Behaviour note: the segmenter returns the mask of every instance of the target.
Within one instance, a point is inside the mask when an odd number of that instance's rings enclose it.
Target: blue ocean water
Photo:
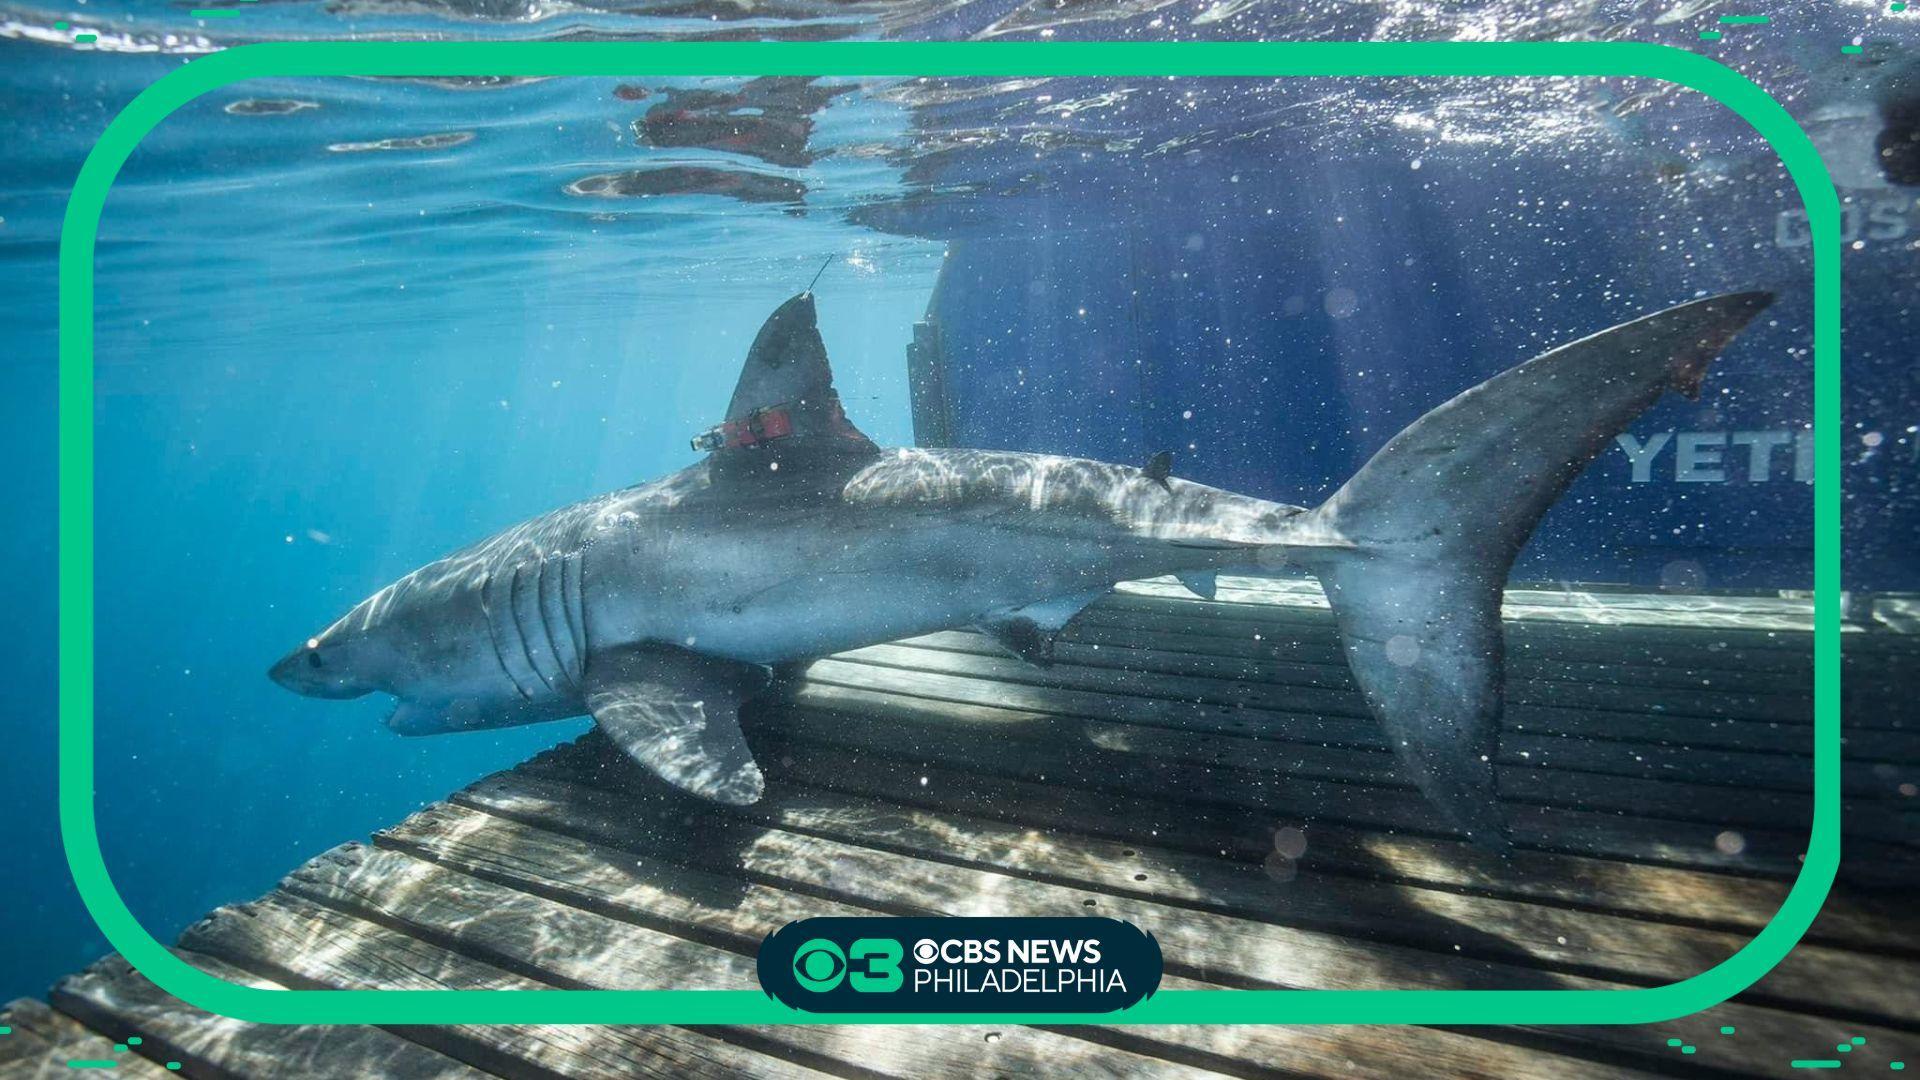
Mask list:
[[[946,340],[953,443],[1137,460],[1171,446],[1180,476],[1306,504],[1330,492],[1391,433],[1458,389],[1555,344],[1699,294],[1770,287],[1782,300],[1725,361],[1701,403],[1668,402],[1634,428],[1646,470],[1612,447],[1545,524],[1515,576],[1692,587],[1804,588],[1810,578],[1810,500],[1792,448],[1810,418],[1808,253],[1791,186],[1758,137],[1702,98],[1616,81],[1008,81],[663,79],[261,80],[204,97],[161,124],[114,183],[97,254],[99,828],[120,892],[163,938],[210,907],[257,893],[298,862],[580,730],[580,722],[408,741],[380,727],[385,703],[299,700],[265,680],[266,665],[373,589],[447,550],[564,502],[666,472],[692,459],[686,438],[717,420],[759,319],[816,275],[822,328],[849,413],[881,443],[913,442],[904,350],[930,311]],[[93,138],[132,94],[198,53],[243,41],[340,37],[1636,38],[1698,47],[1699,19],[1648,7],[1309,8],[1141,2],[793,6],[746,19],[732,6],[286,3],[215,21],[133,3],[0,8],[0,313],[12,515],[0,541],[7,612],[4,807],[13,884],[0,893],[0,999],[30,992],[106,950],[67,886],[52,822],[54,262],[66,191]],[[1765,82],[1814,130],[1849,201],[1848,464],[1849,584],[1868,590],[1914,589],[1915,311],[1920,211],[1872,161],[1874,86],[1913,40],[1912,19],[1872,22],[1873,52],[1855,64],[1838,53],[1868,22],[1810,10],[1726,46],[1722,57]]]

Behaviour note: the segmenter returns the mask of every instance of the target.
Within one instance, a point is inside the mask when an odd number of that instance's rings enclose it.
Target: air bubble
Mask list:
[[[1268,855],[1263,862],[1263,868],[1268,877],[1279,884],[1289,883],[1297,877],[1298,869],[1296,862],[1291,858],[1277,851]]]
[[[1275,831],[1273,841],[1275,852],[1291,860],[1297,860],[1302,856],[1307,848],[1307,838],[1304,830],[1293,826],[1283,826]]]
[[[1419,660],[1421,652],[1420,644],[1413,636],[1401,634],[1392,636],[1385,644],[1385,656],[1390,663],[1398,667],[1409,667]]]

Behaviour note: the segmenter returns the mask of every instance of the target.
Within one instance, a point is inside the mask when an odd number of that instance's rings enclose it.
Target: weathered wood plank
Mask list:
[[[1580,583],[1509,583],[1505,591],[1503,618],[1511,622],[1544,621],[1627,628],[1664,626],[1690,630],[1742,627],[1786,634],[1811,632],[1814,620],[1811,593],[1803,590],[1691,593],[1651,591],[1639,586]],[[1891,656],[1910,656],[1920,644],[1912,613],[1920,603],[1911,593],[1875,596],[1870,617],[1853,618],[1841,625],[1849,649]],[[1221,575],[1219,601],[1238,605],[1326,612],[1326,599],[1317,581],[1307,577],[1267,578]],[[1117,593],[1189,601],[1196,599],[1172,577],[1120,584]]]
[[[1371,717],[1352,682],[1335,685],[1265,682],[1247,672],[1228,678],[1181,674],[1166,670],[1091,667],[1070,661],[1087,653],[1067,648],[1064,666],[1040,668],[983,648],[963,652],[952,649],[932,650],[900,645],[879,645],[852,651],[842,657],[918,671],[1000,678],[1028,685],[1209,702],[1222,705],[1326,716]],[[1574,687],[1571,704],[1580,710],[1642,714],[1654,711],[1677,718],[1757,720],[1809,724],[1811,703],[1773,696],[1721,695],[1704,705],[1702,693],[1562,684]],[[1521,720],[1553,714],[1535,709],[1568,708],[1568,694],[1551,701],[1529,701],[1529,686],[1514,688],[1514,717]],[[1689,697],[1697,707],[1686,708]]]
[[[1135,923],[1158,937],[1170,963],[1186,970],[1236,975],[1252,983],[1299,987],[1552,987],[1565,984],[1566,977],[1554,971],[1519,970],[1466,957],[1438,972],[1432,954],[1399,946],[1357,943],[1336,934],[1256,923],[1135,898],[1100,895],[1100,912]],[[737,819],[737,826],[684,853],[709,870],[737,863],[749,877],[807,888],[831,887],[835,892],[907,911],[930,911],[949,914],[1082,914],[1089,890],[972,869],[770,828]],[[632,834],[633,807],[573,783],[508,773],[460,792],[458,802],[522,820],[532,806],[548,816],[540,824],[603,841],[618,838],[650,852],[659,850],[659,838]]]
[[[1509,587],[1502,608],[1503,621],[1520,624],[1564,624],[1626,627],[1642,633],[1808,635],[1813,628],[1812,603],[1804,599],[1718,596],[1624,591],[1615,593],[1535,590]],[[1257,579],[1227,575],[1219,579],[1219,593],[1214,601],[1201,601],[1170,577],[1121,583],[1112,598],[1116,606],[1131,601],[1203,602],[1280,612],[1326,613],[1329,609],[1316,581],[1296,581],[1281,590]],[[1842,630],[1850,636],[1877,637],[1858,624],[1845,624]],[[1910,636],[1887,633],[1887,637],[1904,638]]]
[[[1269,681],[1310,681],[1329,686],[1345,685],[1350,678],[1337,636],[1329,629],[1302,637],[1278,636],[1238,627],[1215,633],[1194,632],[1205,627],[1194,619],[1103,619],[1090,616],[1072,623],[1060,640],[1080,663],[1105,651],[1146,652],[1174,663],[1203,663],[1209,658],[1231,658],[1264,665]],[[1535,650],[1516,650],[1506,658],[1509,682],[1534,684],[1544,687],[1614,683],[1630,678],[1636,685],[1684,690],[1710,690],[1733,678],[1749,693],[1807,697],[1811,686],[1811,666],[1780,671],[1761,664],[1741,674],[1718,668],[1687,668],[1668,663],[1631,665],[1615,660],[1575,660],[1537,655]],[[906,640],[902,643],[939,645],[974,634],[958,629]]]
[[[1469,843],[1315,823],[1301,831],[1307,845],[1297,869],[1342,873],[1393,888],[1408,884],[1677,922],[1750,935],[1769,922],[1788,892],[1784,882],[1686,869],[1528,850],[1498,856]],[[1102,794],[1098,798],[1056,785],[986,775],[919,762],[887,762],[866,756],[852,768],[841,751],[787,742],[771,758],[778,778],[869,797],[905,808],[919,807],[993,817],[1031,830],[1070,831],[1119,842],[1127,848],[1156,844],[1202,854],[1220,854],[1258,865],[1275,853],[1276,830],[1284,823],[1265,813],[1203,808],[1146,793]],[[1832,894],[1808,940],[1873,951],[1920,952],[1920,930],[1903,905],[1842,893]],[[555,754],[556,768],[584,769],[587,763],[561,757],[570,747]]]
[[[1534,661],[1593,662],[1634,670],[1662,668],[1718,673],[1739,685],[1766,675],[1796,677],[1804,689],[1811,686],[1812,642],[1810,633],[1709,628],[1675,629],[1616,624],[1605,619],[1586,622],[1561,616],[1545,621],[1507,621],[1503,627],[1510,661],[1521,671]],[[1218,602],[1120,592],[1092,606],[1075,621],[1076,638],[1097,626],[1121,633],[1142,629],[1244,641],[1251,639],[1274,658],[1332,664],[1339,663],[1339,639],[1329,611],[1292,606]],[[1850,700],[1896,702],[1907,697],[1918,683],[1912,657],[1920,650],[1920,635],[1842,632],[1843,691]]]
[[[1155,843],[1130,845],[1071,833],[1047,833],[956,812],[917,810],[808,788],[775,790],[739,815],[777,828],[1121,896],[1130,896],[1351,937],[1547,970],[1575,972],[1615,982],[1655,985],[1684,979],[1719,964],[1749,941],[1750,935],[1405,885],[1392,888],[1342,875],[1297,872],[1281,883],[1265,867],[1214,855],[1200,856]],[[1805,943],[1775,971],[1769,985],[1782,1007],[1881,1015],[1883,1004],[1907,1002],[1920,1014],[1920,963]],[[595,762],[588,756],[556,760],[551,771],[526,771],[602,785],[619,799],[645,799],[658,785],[611,751]]]
[[[790,919],[805,916],[876,914],[876,909],[711,873],[661,858],[634,859],[631,853],[453,804],[438,804],[381,833],[377,842],[516,889],[567,899],[570,903],[692,935],[710,935],[746,951]],[[1174,1028],[1070,1029],[1071,1037],[1242,1072],[1284,1062],[1289,1071],[1392,1076],[1429,1068],[1468,1077],[1506,1077],[1528,1073],[1580,1077],[1614,1075],[1616,1068],[1458,1033],[1414,1029],[1390,1033],[1316,1028],[1178,1027]],[[1202,984],[1172,976],[1163,985],[1168,988],[1197,988]],[[1006,1046],[1015,1036],[1010,1028],[995,1045]]]
[[[1345,876],[1299,872],[1283,884],[1262,866],[1194,855],[1163,847],[1129,846],[1078,835],[1048,835],[949,812],[929,813],[801,791],[779,795],[752,809],[753,816],[787,829],[850,843],[873,846],[1120,895],[1130,895],[1372,941],[1389,941],[1439,952],[1449,945],[1461,955],[1588,974],[1611,981],[1652,984],[1676,981],[1712,967],[1737,951],[1752,936],[1408,886],[1386,889]],[[1788,1009],[1845,1009],[1875,1014],[1890,1002],[1904,1002],[1920,1014],[1920,968],[1912,962],[1803,943],[1768,982],[1769,1003]],[[1856,989],[1836,991],[1836,980],[1850,980]]]
[[[1371,786],[1306,775],[1217,766],[1132,752],[1130,740],[1103,747],[1085,733],[1086,723],[1046,726],[1049,717],[883,693],[844,698],[832,711],[808,705],[812,685],[799,692],[796,705],[746,715],[748,722],[769,738],[829,744],[851,751],[870,751],[1102,791],[1177,791],[1193,803],[1240,806],[1300,822],[1317,821],[1453,837],[1416,792],[1396,785]],[[1596,808],[1563,796],[1530,803],[1508,802],[1508,816],[1516,843],[1540,849],[1787,876],[1796,875],[1805,843],[1804,826],[1781,828],[1668,816],[1658,822],[1639,816],[1652,810],[1615,794]],[[1872,859],[1849,865],[1847,872],[1864,880],[1899,880],[1912,874],[1915,851],[1857,836],[1851,843]],[[1745,809],[1743,819],[1760,812],[1776,821],[1793,822],[1783,804],[1795,797],[1776,793],[1767,805]],[[1738,829],[1743,847],[1722,851],[1718,838],[1730,828]],[[1898,822],[1863,821],[1862,826],[1894,832]],[[1656,793],[1655,803],[1673,801],[1672,793]],[[1725,804],[1725,795],[1715,795],[1705,806]]]
[[[1342,645],[1331,615],[1283,619],[1252,614],[1237,617],[1197,606],[1186,610],[1114,610],[1099,602],[1074,619],[1067,638],[1087,644],[1137,646],[1144,641],[1171,652],[1194,651],[1244,655],[1284,662],[1330,666],[1344,664]],[[1739,673],[1742,664],[1776,680],[1772,686],[1805,687],[1810,681],[1812,659],[1778,649],[1704,648],[1678,649],[1634,645],[1632,641],[1592,634],[1562,640],[1525,639],[1524,633],[1507,633],[1508,658],[1518,671],[1547,671],[1555,665],[1580,665],[1616,670],[1675,672],[1723,677]]]
[[[1508,618],[1502,623],[1508,645],[1541,659],[1726,670],[1729,664],[1749,664],[1764,670],[1799,673],[1811,666],[1811,636],[1809,632],[1730,629],[1722,627],[1627,626],[1602,619],[1591,621],[1552,619],[1541,621]],[[1239,635],[1263,630],[1275,640],[1339,641],[1333,618],[1328,609],[1246,602],[1207,601],[1192,597],[1155,596],[1119,591],[1090,606],[1082,617],[1095,624],[1182,629],[1185,633]],[[1851,650],[1857,663],[1880,666],[1891,653]],[[1844,634],[1846,646],[1869,642],[1874,634]]]
[[[542,989],[548,985],[471,959],[395,931],[284,893],[274,893],[253,902],[220,909],[187,930],[181,945],[298,988],[413,989]],[[785,1078],[819,1078],[820,1072],[686,1029],[555,1025],[396,1028],[399,1034],[483,1070],[512,1078],[619,1080],[632,1077],[662,1077],[762,1075]]]
[[[1755,686],[1741,678],[1738,690],[1728,689],[1732,677],[1726,674],[1588,664],[1582,677],[1546,678],[1530,676],[1524,663],[1509,664],[1506,682],[1509,706],[1537,705],[1609,710],[1625,713],[1658,712],[1670,731],[1686,718],[1778,720],[1804,726],[1811,714],[1811,682],[1808,676],[1774,676],[1786,685],[1776,690]],[[1278,659],[1264,642],[1133,629],[1131,633],[1075,623],[1055,642],[1055,666],[1218,680],[1243,687],[1242,696],[1304,688],[1358,695],[1349,669],[1339,656],[1325,663]],[[1006,655],[983,635],[956,629],[890,643],[897,648],[935,650],[1001,658]],[[1285,698],[1274,698],[1283,711],[1309,712]],[[869,654],[865,649],[835,655],[846,660]]]
[[[1597,629],[1589,638],[1571,642],[1542,642],[1509,632],[1507,658],[1509,678],[1540,681],[1692,686],[1706,679],[1710,685],[1735,685],[1749,691],[1807,699],[1812,687],[1811,643],[1803,654],[1778,649],[1642,647]],[[1292,625],[1218,618],[1208,614],[1154,616],[1149,614],[1102,612],[1097,606],[1071,624],[1063,639],[1087,648],[1147,648],[1174,654],[1233,656],[1310,667],[1343,668],[1342,647],[1333,624]],[[1918,684],[1911,660],[1892,655],[1842,653],[1842,698],[1849,706],[1864,708],[1897,704],[1909,698]],[[1894,730],[1912,729],[1892,718],[1875,724]]]
[[[988,658],[967,657],[965,663],[938,663],[916,668],[855,662],[833,658],[815,662],[805,670],[808,682],[1075,719],[1114,721],[1145,727],[1227,734],[1288,746],[1288,751],[1301,753],[1304,761],[1323,759],[1329,769],[1351,768],[1364,777],[1376,758],[1391,772],[1392,763],[1381,755],[1352,753],[1362,747],[1327,744],[1308,733],[1297,739],[1288,731],[1291,715],[1250,705],[1215,702],[1190,695],[1176,696],[1177,687],[1166,687],[1166,697],[1064,687],[1039,681],[1015,681],[1041,678],[1017,673]],[[1586,784],[1603,792],[1620,787],[1613,779],[1589,783],[1576,777],[1555,777],[1560,786]],[[1353,734],[1378,727],[1369,719],[1353,721]],[[1565,750],[1561,756],[1577,760],[1579,744]],[[1705,761],[1718,761],[1724,752],[1701,752]],[[1506,773],[1530,771],[1534,766],[1507,767]],[[1794,806],[1795,821],[1805,821],[1805,813]],[[1632,805],[1645,806],[1640,795]]]
[[[1347,1043],[1321,1045],[1317,1052],[1354,1061],[1368,1061],[1386,1052],[1386,1063],[1394,1063],[1403,1069],[1408,1062],[1402,1055],[1408,1051],[1423,1052],[1423,1045],[1433,1041],[1422,1033],[1407,1046],[1407,1041],[1396,1037],[1397,1046],[1375,1047],[1370,1040],[1351,1040]],[[1478,1062],[1469,1072],[1479,1072],[1485,1068],[1496,1067],[1503,1061],[1518,1063],[1527,1057],[1526,1051],[1503,1051],[1495,1053],[1489,1049],[1462,1049],[1456,1045],[1457,1040],[1445,1040],[1451,1047],[1443,1061],[1456,1061],[1462,1065]],[[675,851],[684,857],[699,857],[717,847],[730,847],[737,831],[736,825],[718,826],[711,821],[702,825],[708,839],[688,851]],[[601,809],[593,820],[605,829],[633,831],[639,821],[629,805],[612,805]],[[580,823],[579,807],[564,805],[546,805],[545,810],[545,824],[563,826]],[[1207,1028],[1175,1028],[1163,1036],[1190,1042],[1199,1036],[1208,1036],[1208,1042],[1212,1043],[1212,1031]],[[672,847],[672,840],[662,840],[659,830],[639,826],[647,835],[647,840]],[[756,926],[754,930],[769,930],[780,923],[777,904],[773,915]],[[850,907],[861,900],[857,890],[836,894]],[[819,901],[812,896],[798,897],[804,912],[811,913]],[[538,803],[520,803],[520,810],[538,814]],[[652,855],[660,847],[647,847],[647,865],[656,865]],[[900,905],[883,905],[882,910],[899,913]],[[479,838],[481,830],[467,828],[469,838]],[[713,867],[726,867],[723,854],[718,861],[712,861]],[[765,886],[757,886],[766,894],[775,894]],[[1175,980],[1169,980],[1166,986],[1175,986]],[[796,899],[787,899],[788,906]],[[621,863],[612,863],[616,868]]]
[[[1390,758],[1358,748],[1258,733],[1285,732],[1286,717],[1252,708],[1215,705],[1181,699],[1158,699],[1012,683],[1000,678],[932,673],[829,659],[810,664],[795,701],[824,701],[835,687],[1002,711],[999,720],[1019,720],[1028,728],[1045,719],[1065,718],[1067,730],[1106,720],[1135,727],[1120,743],[1217,744],[1217,754],[1230,751],[1248,764],[1275,753],[1290,761],[1287,772],[1304,776],[1407,787]],[[1530,761],[1531,750],[1513,748],[1498,766],[1502,795],[1510,801],[1597,811],[1625,812],[1691,821],[1800,830],[1811,815],[1807,794],[1783,789],[1749,790],[1746,797],[1731,803],[1717,787],[1670,776],[1614,775],[1580,768],[1549,770]],[[1869,772],[1858,772],[1847,781],[1857,792],[1848,796],[1850,834],[1901,843],[1920,833],[1920,808]],[[1581,762],[1583,740],[1568,740],[1553,760],[1603,764],[1605,751],[1592,752]],[[1703,769],[1730,758],[1724,751],[1699,751]],[[1752,755],[1733,759],[1732,769],[1755,768]],[[1149,729],[1171,729],[1166,736]]]
[[[71,1061],[115,1061],[111,1075],[139,1080],[157,1080],[178,1075],[131,1052],[117,1051],[115,1038],[107,1038],[50,1009],[44,1002],[21,998],[0,1009],[0,1026],[11,1030],[0,1038],[0,1080],[69,1080],[82,1073],[69,1065]]]
[[[1304,747],[1306,758],[1326,761],[1318,774],[1340,779],[1340,761],[1367,764],[1365,757],[1340,757],[1333,749],[1387,749],[1384,734],[1374,719],[1282,711],[1236,701],[1236,683],[1187,679],[1188,686],[1137,673],[1110,678],[1100,670],[1064,665],[1038,670],[1016,661],[956,652],[924,664],[925,650],[879,646],[814,663],[807,671],[813,686],[840,686],[1042,713],[1232,734]],[[1767,721],[1683,721],[1574,709],[1514,709],[1501,733],[1501,766],[1525,769],[1560,769],[1626,778],[1794,792],[1812,790],[1811,727]],[[1886,813],[1910,813],[1913,804],[1900,786],[1920,779],[1920,752],[1899,761],[1857,765],[1841,773],[1841,793],[1862,803],[1852,832],[1899,841],[1913,835],[1909,824],[1884,821]],[[1920,750],[1920,738],[1897,732],[1850,732],[1846,744],[1902,753]],[[1556,785],[1575,799],[1585,794],[1566,785],[1627,791],[1604,780],[1570,780]],[[1803,809],[1789,804],[1788,822],[1806,821]],[[1655,812],[1661,804],[1636,794],[1633,802]],[[1758,753],[1748,748],[1795,748],[1799,753]],[[878,670],[866,674],[846,663],[869,663]],[[1210,682],[1222,689],[1210,693],[1196,685]],[[1643,742],[1647,735],[1675,742]]]
[[[1811,732],[1804,725],[1745,720],[1692,720],[1588,710],[1511,708],[1501,738],[1502,763],[1711,784],[1800,792],[1811,788]],[[1162,705],[1146,714],[1177,709],[1184,719],[1190,706],[1200,706],[1198,724],[1258,738],[1350,749],[1387,750],[1385,733],[1371,717],[1350,717],[1291,710],[1287,690],[1269,687],[1255,693],[1253,684],[1228,678],[1166,677],[1157,672],[1124,668],[1096,668],[1061,662],[1044,669],[980,651],[888,645],[855,650],[831,658],[909,673],[932,672],[992,682],[1133,698]],[[1903,763],[1882,779],[1863,773],[1842,779],[1851,796],[1896,798],[1896,783],[1920,777],[1920,767]],[[821,662],[817,680],[832,685],[846,678],[831,662]],[[1568,726],[1586,727],[1601,738],[1569,738]],[[1794,752],[1752,752],[1755,742],[1770,749],[1792,747]],[[1715,737],[1718,747],[1691,737],[1695,730]],[[1912,739],[1920,752],[1920,738],[1896,734],[1893,738]],[[1173,720],[1182,728],[1198,726]]]
[[[1506,587],[1505,608],[1522,613],[1536,609],[1577,609],[1599,622],[1645,612],[1661,620],[1698,611],[1788,619],[1810,628],[1813,608],[1810,594],[1803,591],[1762,590],[1693,592],[1653,591],[1637,585],[1576,582],[1512,582]],[[1218,586],[1233,596],[1246,596],[1242,602],[1326,608],[1324,593],[1317,579],[1305,574],[1266,575],[1221,574]],[[1122,591],[1187,598],[1191,595],[1173,576],[1161,576],[1121,584]]]
[[[932,637],[854,650],[831,657],[913,672],[939,673],[1036,687],[1185,702],[1254,711],[1264,718],[1260,729],[1347,743],[1380,746],[1378,729],[1343,668],[1338,687],[1265,682],[1260,668],[1274,665],[1198,653],[1182,654],[1059,643],[1054,667],[1040,668],[1012,659],[976,635],[951,632]],[[1743,717],[1733,705],[1688,710],[1682,700],[1664,700],[1670,691],[1629,689],[1646,700],[1607,702],[1604,687],[1570,685],[1562,704],[1526,704],[1525,688],[1511,685],[1505,725],[1512,730],[1590,735],[1613,741],[1694,742],[1746,750],[1761,749],[1804,755],[1811,753],[1811,699],[1768,698],[1778,709],[1751,710]],[[1849,733],[1849,757],[1911,764],[1920,760],[1920,736],[1904,732],[1857,728]]]
[[[1794,617],[1779,619],[1740,613],[1623,611],[1596,611],[1561,605],[1521,606],[1503,606],[1503,623],[1510,633],[1537,640],[1562,641],[1587,636],[1597,627],[1610,636],[1627,636],[1638,643],[1674,648],[1698,648],[1711,645],[1742,648],[1789,650],[1804,647],[1811,635],[1811,620]],[[1225,617],[1271,620],[1277,623],[1309,624],[1331,618],[1331,612],[1322,604],[1271,603],[1251,594],[1230,589],[1212,601],[1193,596],[1180,587],[1139,583],[1124,583],[1100,604],[1108,612],[1175,612],[1203,605],[1217,609]],[[1851,637],[1872,637],[1855,626],[1844,630]]]
[[[1230,666],[1189,653],[1084,645],[1068,634],[1055,647],[1053,668],[1028,667],[1027,676],[1049,685],[1185,697],[1289,711],[1365,716],[1365,706],[1346,666],[1292,663],[1248,658]],[[1634,713],[1656,712],[1664,716],[1810,723],[1812,711],[1810,679],[1790,693],[1762,693],[1726,678],[1723,686],[1668,687],[1621,681],[1626,674],[1615,668],[1607,679],[1584,682],[1533,680],[1509,674],[1505,682],[1509,709],[1534,705]],[[1012,671],[1001,662],[1017,663],[980,635],[948,631],[940,635],[847,651],[836,656],[940,671]],[[993,663],[976,667],[922,667],[956,662],[927,651],[980,657]]]
[[[382,923],[466,955],[562,987],[585,989],[758,989],[751,944],[735,941],[732,949],[699,942],[616,917],[602,896],[594,910],[463,873],[397,850],[346,845],[306,864],[282,884],[286,891]],[[1033,1071],[1050,1062],[1086,1076],[1152,1076],[1193,1080],[1214,1075],[1174,1063],[1098,1049],[1091,1043],[1031,1029],[1007,1029],[989,1043],[988,1028],[920,1025],[892,1029],[883,1040],[859,1028],[802,1025],[745,1029],[703,1028],[706,1033],[732,1032],[731,1041],[749,1042],[777,1055],[891,1077],[1003,1075],[1006,1071]],[[793,896],[789,919],[815,914],[814,905]]]
[[[1094,668],[1111,667],[1231,679],[1265,678],[1283,685],[1299,677],[1328,686],[1351,686],[1351,675],[1337,655],[1328,664],[1271,662],[1272,648],[1260,642],[1131,632],[1124,638],[1076,623],[1056,645],[1056,661]],[[1792,696],[1806,703],[1803,714],[1781,720],[1703,720],[1656,710],[1646,714],[1575,707],[1521,706],[1509,709],[1505,722],[1509,728],[1612,740],[1764,751],[1808,756],[1811,748],[1810,673],[1794,676]],[[1920,762],[1920,733],[1890,727],[1866,728],[1851,724],[1843,736],[1847,759],[1904,763]],[[1376,745],[1378,729],[1361,716],[1333,716],[1282,708],[1300,719],[1301,729],[1327,741],[1358,740],[1361,744]],[[1594,664],[1587,676],[1562,680],[1562,685],[1577,685],[1599,679],[1658,686],[1660,678],[1697,680],[1706,676],[1700,673]],[[997,650],[975,632],[949,631],[901,641],[898,645],[997,655]],[[1852,683],[1850,713],[1865,706]],[[1765,679],[1765,671],[1716,678]],[[1509,663],[1509,688],[1523,664]],[[1294,670],[1327,674],[1293,675]]]
[[[1777,590],[1658,591],[1626,584],[1555,581],[1537,582],[1515,581],[1506,586],[1506,605],[1515,610],[1576,608],[1589,613],[1614,614],[1645,612],[1660,618],[1697,609],[1722,613],[1795,618],[1809,624],[1813,614],[1810,596],[1801,591],[1787,593]],[[1281,568],[1274,574],[1223,573],[1218,579],[1219,587],[1233,595],[1245,594],[1245,602],[1325,608],[1326,604],[1319,580],[1308,573]],[[1164,575],[1122,583],[1122,591],[1183,597],[1192,595],[1173,576]]]
[[[290,1076],[352,1080],[376,1075],[386,1080],[484,1080],[491,1075],[379,1028],[362,1026],[265,1025],[244,1022],[195,1009],[161,990],[114,955],[58,982],[49,997],[56,1008],[96,1029],[138,1033],[143,1039],[139,1052],[158,1061],[180,1061],[183,1076],[229,1080],[270,1080]],[[282,989],[279,985],[208,957],[180,951],[181,958],[217,978],[257,988]]]
[[[1349,988],[1618,988],[1619,983],[1463,959],[1443,964],[1433,953],[1252,922],[857,846],[777,829],[750,829],[675,850],[686,857],[739,863],[750,877],[778,886],[848,898],[898,913],[1067,915],[1086,911],[1089,898],[1099,913],[1129,921],[1154,934],[1162,944],[1170,973],[1219,985],[1274,988],[1336,987]],[[661,834],[657,818],[636,829],[641,811],[629,800],[607,800],[578,785],[504,773],[460,794],[460,803],[648,855],[654,851]],[[1641,1031],[1597,1027],[1550,1033],[1596,1053],[1660,1057]],[[1761,1014],[1808,1040],[1826,1037],[1834,1022],[1748,1005],[1731,1005],[1729,1015]],[[1868,1037],[1895,1038],[1874,1024],[1855,1023]],[[1772,1058],[1755,1055],[1748,1067],[1758,1069]]]

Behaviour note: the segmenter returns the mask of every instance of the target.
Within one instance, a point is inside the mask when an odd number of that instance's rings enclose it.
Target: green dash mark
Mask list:
[[[209,19],[232,18],[238,15],[237,9],[227,8],[220,9],[192,9],[189,13],[191,17],[198,19]]]
[[[1699,32],[1700,39],[1706,41],[1717,41],[1721,39],[1723,35],[1718,31],[1708,30]]]
[[[93,43],[98,40],[97,35],[90,33],[80,33],[75,36],[75,42],[84,44],[89,43]]]
[[[1753,25],[1766,24],[1770,22],[1770,17],[1765,15],[1724,15],[1719,17],[1718,22],[1727,25]]]
[[[1721,1035],[1731,1035],[1735,1034],[1736,1030],[1735,1026],[1722,1026],[1719,1030]]]
[[[1859,45],[1845,45],[1841,49],[1842,54],[1859,54],[1863,52],[1863,47]]]
[[[1833,1059],[1804,1059],[1791,1061],[1790,1066],[1794,1068],[1819,1069],[1837,1069],[1841,1067],[1841,1062]]]
[[[168,1061],[165,1066],[168,1070],[177,1071],[181,1069],[181,1063],[177,1061]]]
[[[66,1063],[69,1068],[76,1069],[112,1069],[118,1067],[115,1061],[103,1059],[71,1059]]]

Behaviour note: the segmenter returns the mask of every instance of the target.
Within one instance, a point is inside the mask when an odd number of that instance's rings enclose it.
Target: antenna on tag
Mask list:
[[[810,294],[820,278],[836,256],[830,253],[807,287],[804,292]]]

